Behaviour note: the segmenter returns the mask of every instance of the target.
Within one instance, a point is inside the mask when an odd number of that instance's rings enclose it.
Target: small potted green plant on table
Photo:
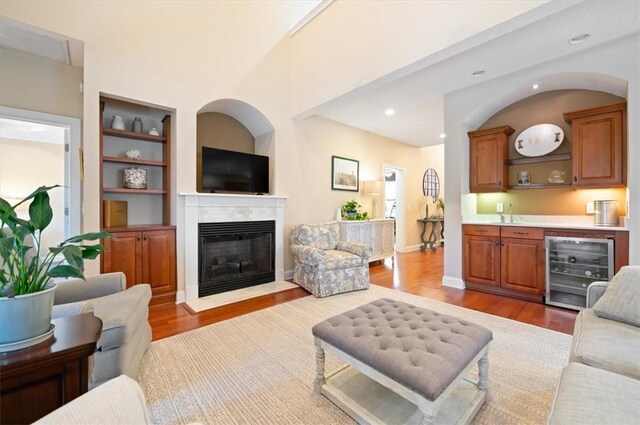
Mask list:
[[[0,196],[0,352],[24,347],[20,343],[34,340],[51,331],[51,319],[55,287],[54,278],[64,278],[71,277],[84,278],[84,260],[93,260],[105,249],[100,243],[89,245],[81,245],[85,241],[97,241],[110,235],[104,232],[87,233],[69,238],[44,252],[46,248],[41,246],[41,234],[51,223],[53,216],[48,191],[58,186],[42,186],[13,206]],[[15,208],[31,200],[28,219],[19,219]]]
[[[342,218],[346,220],[356,220],[360,221],[369,219],[367,212],[359,212],[361,205],[357,201],[353,200],[346,202],[342,205],[341,210],[342,214]]]

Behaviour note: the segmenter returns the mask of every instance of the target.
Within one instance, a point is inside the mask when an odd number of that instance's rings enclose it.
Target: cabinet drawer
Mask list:
[[[507,238],[511,238],[532,239],[540,240],[544,239],[544,229],[540,228],[520,227],[508,227],[504,226],[506,227],[501,227],[501,237]]]
[[[496,237],[500,235],[500,226],[482,225],[463,225],[463,233],[466,235],[492,236]]]

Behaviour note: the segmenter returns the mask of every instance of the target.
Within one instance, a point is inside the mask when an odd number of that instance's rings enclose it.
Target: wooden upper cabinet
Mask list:
[[[573,159],[573,170],[572,185],[580,187],[613,187],[626,185],[626,138],[625,134],[626,122],[626,102],[614,104],[564,114],[564,120],[572,125]]]
[[[508,168],[506,164],[508,157],[508,143],[509,135],[513,134],[514,130],[509,125],[496,128],[474,131],[468,133],[469,138],[470,192],[491,192],[506,191],[508,184]]]

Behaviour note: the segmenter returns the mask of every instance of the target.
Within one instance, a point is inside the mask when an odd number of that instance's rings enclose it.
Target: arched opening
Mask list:
[[[255,190],[255,192],[273,192],[273,172],[275,159],[274,128],[268,118],[256,108],[249,104],[240,100],[232,99],[219,99],[209,103],[199,110],[197,116],[197,129],[196,142],[197,146],[196,177],[197,192],[211,192],[212,190],[205,181],[203,185],[203,149],[211,148],[243,154],[254,155],[268,158],[268,183],[260,186],[268,190]],[[230,189],[222,191],[252,192],[254,190],[244,189],[239,185],[238,190]]]
[[[498,91],[477,104],[466,116],[463,121],[471,128],[478,128],[491,117],[508,106],[533,95],[532,91],[532,85],[537,83],[540,88],[534,94],[538,94],[550,91],[576,89],[600,91],[627,99],[628,81],[619,78],[603,74],[575,72],[569,73],[560,73],[545,75],[535,78],[531,78],[531,84],[523,84],[519,87],[508,86],[502,91]]]

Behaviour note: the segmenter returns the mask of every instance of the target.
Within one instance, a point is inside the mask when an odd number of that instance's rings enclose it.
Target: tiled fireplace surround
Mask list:
[[[185,193],[181,193],[184,198],[185,212],[184,216],[185,232],[185,301],[191,301],[198,298],[198,223],[211,223],[245,221],[256,221],[275,220],[275,281],[282,281],[284,277],[284,204],[286,197],[249,195]]]

